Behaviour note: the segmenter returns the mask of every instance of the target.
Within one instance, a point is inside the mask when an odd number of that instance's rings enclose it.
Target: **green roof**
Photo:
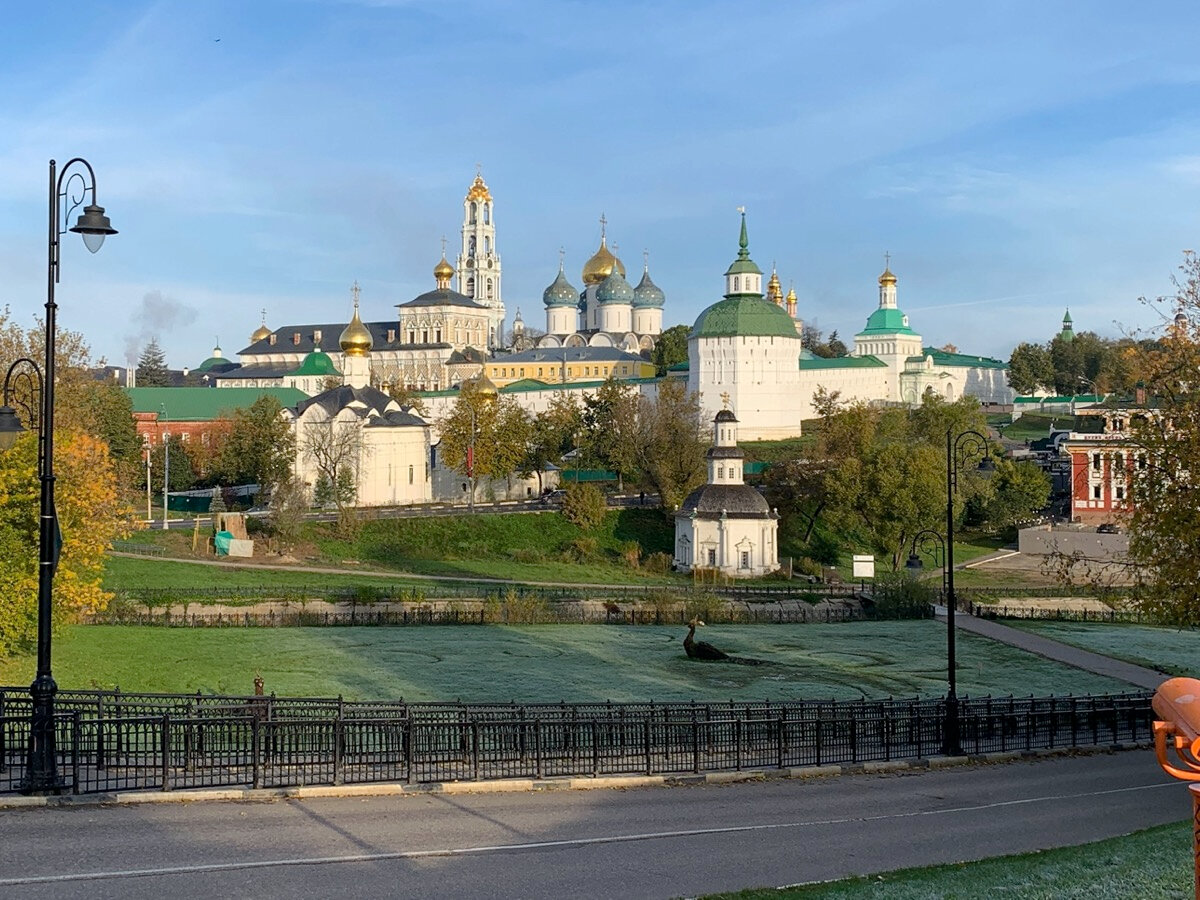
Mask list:
[[[238,364],[224,357],[212,356],[205,360],[191,371],[199,373],[207,372],[211,370],[216,366],[234,367]]]
[[[827,358],[818,357],[806,358],[800,358],[798,367],[803,370],[817,370],[845,368],[887,367],[887,363],[872,355]]]
[[[689,371],[690,367],[690,362],[686,360],[674,364],[668,367],[667,371],[678,372]]]
[[[1070,403],[1099,403],[1105,400],[1105,396],[1093,394],[1086,395],[1064,395],[1043,397],[1027,396],[1019,396],[1013,399],[1015,404],[1032,404],[1055,403],[1059,404]]]
[[[760,336],[779,336],[799,338],[794,321],[784,309],[758,295],[733,295],[707,308],[698,318],[689,337]]]
[[[288,374],[299,376],[333,376],[340,375],[329,355],[319,350],[314,350],[306,355],[300,366]]]
[[[309,397],[303,391],[293,388],[275,388],[146,387],[125,389],[131,400],[134,413],[145,413],[165,414],[168,421],[213,421],[236,409],[247,408],[262,396],[274,396],[284,408],[294,406]]]
[[[907,316],[898,308],[881,308],[875,310],[868,318],[865,328],[857,335],[894,334],[916,334],[909,325]]]
[[[1007,363],[997,359],[943,351],[932,347],[925,347],[922,351],[922,355],[908,358],[913,361],[918,361],[931,356],[935,365],[997,369],[1008,369]]]
[[[762,274],[761,271],[749,256],[747,231],[745,213],[741,213],[741,228],[739,240],[739,251],[737,257],[727,270],[725,275],[740,274]]]

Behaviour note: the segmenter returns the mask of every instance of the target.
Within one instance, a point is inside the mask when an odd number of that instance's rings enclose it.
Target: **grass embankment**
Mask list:
[[[1194,677],[1200,676],[1200,635],[1196,630],[1113,623],[1077,623],[1017,619],[1005,623],[1040,635],[1138,665],[1161,670],[1175,675]]]
[[[878,875],[856,877],[835,882],[782,889],[751,890],[711,896],[707,900],[848,900],[852,898],[885,897],[889,900],[925,900],[936,897],[960,900],[990,900],[999,896],[1038,900],[1061,900],[1066,897],[1090,900],[1179,899],[1192,898],[1191,830],[1187,822],[1158,827],[1086,845],[1003,857],[975,862],[905,869]]]
[[[668,572],[651,572],[642,565],[651,554],[673,552],[673,523],[661,509],[610,509],[600,527],[586,532],[566,520],[559,512],[374,519],[364,522],[356,540],[339,538],[332,523],[306,523],[300,546],[287,558],[259,555],[254,561],[305,566],[361,569],[364,577],[299,575],[299,580],[270,581],[276,576],[249,571],[254,583],[292,585],[345,577],[347,584],[367,583],[371,572],[581,583],[679,582],[683,579]],[[161,580],[155,566],[111,566],[105,580],[106,588],[179,586],[179,579],[190,579],[190,584],[230,586],[226,569],[183,567],[186,573],[166,575],[169,564],[163,564]],[[168,556],[208,558],[201,539],[198,551],[192,551],[192,532],[140,532],[133,540],[163,546]],[[640,560],[636,567],[628,561],[635,551]],[[136,583],[125,582],[125,575],[140,580]]]
[[[1060,413],[1055,415],[1041,414],[1025,414],[1010,424],[995,424],[988,422],[1006,439],[1016,441],[1032,441],[1048,437],[1051,425],[1061,428],[1069,427],[1074,417],[1069,413]]]
[[[716,626],[704,629],[704,638],[732,654],[764,660],[760,667],[687,660],[682,645],[685,628],[649,626],[460,626],[405,628],[227,628],[197,629],[132,626],[75,626],[66,628],[55,646],[55,674],[61,686],[178,692],[249,692],[255,673],[261,673],[269,691],[292,695],[343,695],[354,699],[407,698],[413,700],[543,701],[724,700],[939,696],[944,693],[945,627],[931,620],[824,625]],[[1129,689],[1126,684],[1058,664],[973,635],[959,635],[959,694],[974,696],[1118,692]],[[0,683],[27,684],[35,672],[35,658],[27,656],[0,661]]]
[[[231,561],[218,567],[204,567],[182,562],[154,558],[110,557],[106,563],[102,585],[105,590],[190,588],[201,587],[235,591],[239,588],[278,588],[282,591],[319,585],[327,589],[356,586],[393,587],[397,585],[397,578],[355,574],[337,575],[300,571],[277,571],[249,565],[240,567]],[[418,578],[403,580],[403,584],[433,585]]]

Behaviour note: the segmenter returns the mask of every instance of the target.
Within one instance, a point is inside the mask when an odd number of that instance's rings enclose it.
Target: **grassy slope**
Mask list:
[[[303,547],[298,551],[299,565],[361,567],[366,577],[372,570],[447,576],[472,576],[534,581],[617,583],[642,581],[665,583],[681,581],[678,576],[656,575],[629,567],[621,557],[622,545],[633,542],[640,546],[643,558],[654,552],[673,551],[673,522],[658,509],[610,509],[602,526],[586,533],[555,512],[500,515],[490,514],[368,520],[364,523],[359,538],[353,542],[337,539],[332,523],[313,523],[305,526]],[[169,563],[111,560],[105,580],[106,588],[164,586],[192,583],[226,585],[253,583],[288,585],[307,584],[340,576],[239,574],[233,569],[177,567],[173,574]],[[163,545],[168,556],[206,558],[205,552],[191,552],[192,532],[158,532],[137,533],[134,542]],[[368,578],[345,576],[347,583],[370,583]],[[595,545],[591,552],[579,553],[580,544]]]
[[[1177,898],[1181,900],[1192,897],[1191,830],[1188,823],[1176,823],[1086,845],[959,864],[906,869],[877,876],[858,877],[832,883],[777,890],[752,890],[712,896],[709,900],[785,900],[792,898],[831,900],[885,896],[889,900],[927,900],[934,897],[961,900],[990,900],[997,897],[1019,897],[1025,900],[1061,900],[1066,897],[1081,900],[1129,900],[1133,898]]]
[[[257,671],[264,676],[268,689],[282,694],[335,695],[364,699],[378,698],[506,700],[660,700],[791,699],[823,697],[940,696],[944,691],[945,627],[926,621],[786,626],[713,626],[703,636],[727,651],[768,661],[769,665],[748,666],[688,661],[682,650],[683,627],[555,626],[461,626],[405,628],[174,629],[112,626],[67,627],[55,647],[55,674],[62,687],[97,687],[160,691],[247,692]],[[1124,684],[1054,663],[965,633],[959,639],[959,692],[969,696],[1104,692],[1128,689]],[[0,683],[26,684],[35,670],[33,657],[0,660]]]
[[[1011,424],[1000,426],[994,426],[1005,438],[1016,441],[1030,441],[1048,437],[1051,424],[1058,426],[1069,425],[1074,419],[1068,412],[1056,415],[1029,414],[1023,415]]]
[[[233,562],[217,567],[202,567],[191,564],[151,558],[111,557],[107,560],[102,585],[107,590],[142,588],[203,587],[237,588],[242,587],[268,587],[291,588],[308,587],[319,584],[324,586],[351,585],[395,586],[397,579],[365,575],[337,576],[317,573],[274,571],[248,566],[237,567]]]
[[[1192,677],[1200,676],[1200,635],[1196,631],[1136,625],[1018,620],[1013,620],[1009,624],[1050,638],[1137,664]]]

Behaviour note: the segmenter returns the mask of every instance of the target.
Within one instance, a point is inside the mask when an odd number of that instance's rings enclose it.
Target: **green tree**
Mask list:
[[[156,338],[151,338],[141,353],[136,370],[136,384],[141,387],[159,387],[170,386],[170,377],[164,354]]]
[[[706,475],[706,456],[709,440],[706,427],[702,429],[699,421],[700,407],[697,396],[687,391],[686,384],[673,378],[659,382],[656,398],[640,398],[638,416],[637,461],[643,477],[660,496],[664,509],[670,511],[678,507],[692,490],[704,483]]]
[[[1039,511],[1045,507],[1049,499],[1052,485],[1049,476],[1036,464],[1027,461],[1015,462],[1005,459],[997,460],[995,473],[987,486],[987,492],[981,502],[983,523],[991,528],[999,530],[1012,529],[1030,520]]]
[[[679,324],[664,330],[658,337],[651,355],[651,361],[655,364],[658,376],[665,375],[671,366],[688,361],[688,347],[687,343],[690,326]]]
[[[153,491],[161,491],[163,486],[164,470],[164,448],[168,448],[170,468],[169,475],[169,491],[180,491],[189,490],[197,485],[198,478],[186,445],[176,436],[165,435],[165,440],[151,448],[151,487]],[[138,482],[141,488],[145,488],[145,473],[144,466],[140,468]]]
[[[269,496],[274,487],[290,476],[296,453],[296,438],[278,400],[270,396],[262,396],[249,407],[235,410],[230,421],[230,430],[214,462],[214,469],[227,484],[258,483],[261,488],[260,496]]]
[[[1045,345],[1023,342],[1015,347],[1009,359],[1008,382],[1017,394],[1032,395],[1053,386],[1056,380],[1054,366],[1050,352]]]
[[[611,470],[617,474],[618,490],[624,490],[624,480],[637,474],[638,395],[633,387],[610,376],[595,393],[585,396],[583,403],[580,446],[586,466]]]
[[[467,381],[461,386],[459,395],[449,413],[440,420],[440,453],[445,465],[468,476],[474,489],[480,479],[507,479],[527,463],[531,431],[529,419],[512,398],[479,391],[474,381]],[[472,452],[473,466],[468,471],[468,451]]]
[[[1142,587],[1133,596],[1142,609],[1166,623],[1182,627],[1200,626],[1200,504],[1196,500],[1196,473],[1200,471],[1200,366],[1200,257],[1188,251],[1175,280],[1175,295],[1141,302],[1160,312],[1168,324],[1162,339],[1141,346],[1132,366],[1143,381],[1147,396],[1145,408],[1128,410],[1132,449],[1128,453],[1130,557]]]
[[[572,483],[567,486],[561,509],[561,513],[566,519],[585,531],[593,530],[603,524],[607,511],[607,504],[603,493],[596,485]]]

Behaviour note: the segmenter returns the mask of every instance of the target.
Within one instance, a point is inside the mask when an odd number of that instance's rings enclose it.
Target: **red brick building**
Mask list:
[[[1060,445],[1060,451],[1071,458],[1071,486],[1070,517],[1072,521],[1087,524],[1117,523],[1129,513],[1129,478],[1135,466],[1145,466],[1145,459],[1131,442],[1128,433],[1130,417],[1145,413],[1136,408],[1096,409],[1082,410],[1076,415],[1075,428]]]

